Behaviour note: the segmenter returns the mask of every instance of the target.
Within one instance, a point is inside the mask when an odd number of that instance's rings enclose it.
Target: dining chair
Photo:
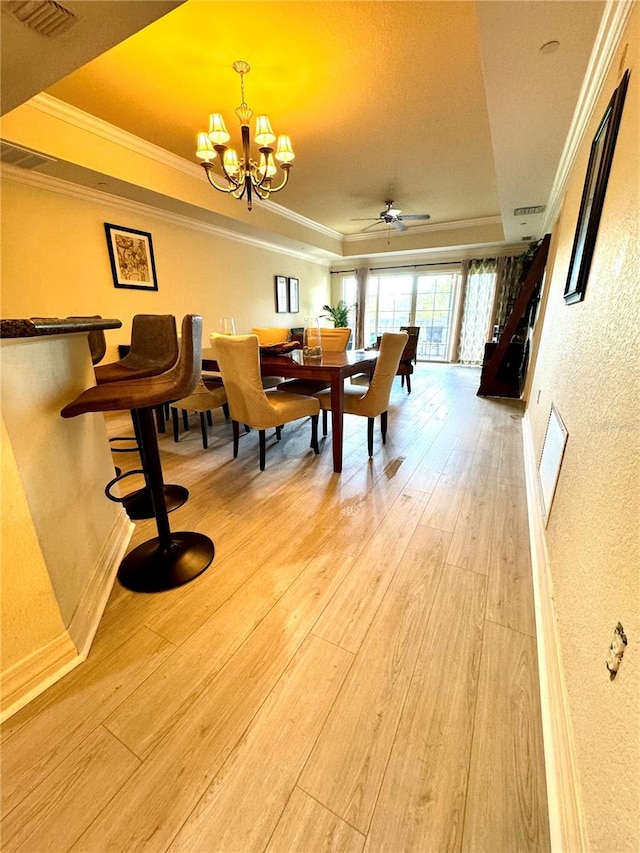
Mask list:
[[[351,337],[351,329],[347,327],[338,327],[334,328],[328,327],[321,327],[320,332],[323,351],[332,352],[342,352],[346,351]]]
[[[400,331],[406,331],[410,336],[415,335],[416,341],[416,349],[414,354],[413,359],[414,364],[417,364],[417,345],[421,326],[400,326]]]
[[[351,335],[351,329],[346,327],[328,328],[321,327],[320,332],[323,352],[346,352]],[[278,385],[278,390],[307,395],[313,395],[324,389],[329,388],[329,383],[319,380],[292,379]]]
[[[258,337],[259,346],[269,346],[289,341],[290,329],[287,327],[253,327],[251,332]]]
[[[409,333],[409,337],[407,342],[401,355],[397,371],[397,375],[401,376],[401,384],[403,388],[406,380],[407,391],[410,395],[411,391],[411,380],[410,378],[414,371],[413,365],[415,362],[418,340],[418,335]]]
[[[233,457],[237,459],[239,443],[239,424],[242,423],[259,430],[260,470],[264,471],[266,452],[266,429],[275,428],[277,441],[280,441],[282,425],[304,417],[312,417],[311,447],[315,454],[319,453],[317,430],[320,404],[317,399],[292,393],[268,392],[263,388],[260,367],[259,341],[257,335],[231,336],[220,335],[212,339],[214,354],[222,375],[229,405],[233,429]]]
[[[208,449],[207,425],[212,426],[212,409],[222,407],[226,418],[229,419],[229,410],[226,393],[222,382],[218,387],[209,386],[201,379],[196,388],[189,396],[171,403],[171,411],[173,423],[173,432],[174,442],[179,442],[179,418],[178,413],[182,412],[184,430],[189,430],[188,419],[188,412],[194,412],[199,413],[203,448]]]
[[[344,391],[344,412],[368,418],[368,452],[370,458],[373,454],[373,433],[375,417],[380,416],[382,443],[386,443],[388,405],[392,385],[402,353],[408,339],[406,331],[399,333],[386,333],[382,335],[378,357],[372,379],[366,391],[356,386],[345,386]],[[331,407],[331,390],[323,390],[315,395],[323,411],[323,435],[327,435],[327,412]]]
[[[252,327],[252,334],[257,335],[260,346],[272,346],[276,344],[289,342],[290,329],[287,327]],[[280,376],[263,376],[261,380],[262,384],[265,389],[276,387],[284,381],[284,377]]]

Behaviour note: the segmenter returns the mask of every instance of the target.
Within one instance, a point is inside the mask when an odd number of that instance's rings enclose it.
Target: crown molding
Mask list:
[[[414,265],[437,263],[446,263],[466,260],[481,257],[497,257],[518,255],[522,253],[528,244],[521,242],[516,243],[478,243],[452,247],[440,247],[433,249],[399,250],[395,251],[370,253],[362,256],[351,256],[331,264],[331,272],[339,273],[350,270],[354,265],[378,265],[381,261],[391,267],[405,263]]]
[[[605,81],[608,72],[634,4],[635,0],[607,0],[578,100],[551,190],[541,232],[546,233],[551,231],[561,207],[567,181]]]
[[[3,179],[73,198],[114,208],[119,212],[125,211],[137,215],[151,216],[182,227],[207,233],[225,239],[323,266],[327,268],[332,261],[328,258],[320,258],[313,254],[291,249],[285,246],[265,240],[237,233],[203,221],[171,212],[155,206],[109,194],[98,190],[50,176],[8,165],[3,165],[1,172]]]
[[[408,230],[413,234],[422,234],[445,231],[457,230],[472,227],[498,225],[502,225],[502,217],[498,215],[494,216],[444,222],[436,222],[419,226],[412,226]],[[349,243],[370,240],[374,237],[376,233],[381,237],[387,232],[371,232],[348,235],[344,237],[344,242]]]
[[[147,158],[194,178],[202,178],[202,169],[197,163],[190,163],[183,158],[68,104],[51,96],[41,93],[30,99],[28,105],[46,114]],[[342,234],[305,217],[269,200],[264,200],[260,204],[272,213],[311,230],[323,236],[341,240]]]

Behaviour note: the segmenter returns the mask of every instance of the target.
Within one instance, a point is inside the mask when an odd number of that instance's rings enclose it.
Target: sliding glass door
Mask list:
[[[456,318],[460,276],[458,267],[455,271],[439,269],[427,272],[397,273],[388,273],[370,276],[368,280],[364,330],[364,346],[375,345],[377,337],[387,331],[399,331],[401,326],[420,326],[417,358],[424,360],[448,361]],[[350,307],[355,303],[355,278],[346,275],[342,280],[342,296]]]

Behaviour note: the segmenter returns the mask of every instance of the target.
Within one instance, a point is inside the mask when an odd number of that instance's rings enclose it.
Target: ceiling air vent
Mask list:
[[[11,165],[25,169],[35,169],[48,163],[56,162],[54,158],[51,158],[34,151],[18,146],[0,139],[0,163]]]
[[[2,7],[3,11],[8,13],[22,24],[30,28],[39,34],[49,38],[58,36],[73,26],[77,21],[76,15],[70,10],[55,0],[3,0]]]
[[[514,216],[524,216],[538,214],[544,212],[546,208],[546,205],[535,205],[537,206],[521,207],[514,209]]]

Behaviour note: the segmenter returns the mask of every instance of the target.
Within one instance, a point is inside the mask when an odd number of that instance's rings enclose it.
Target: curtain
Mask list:
[[[489,340],[497,272],[497,262],[495,258],[469,260],[462,268],[464,300],[458,350],[458,361],[465,364],[482,364],[485,343]]]
[[[498,260],[497,269],[495,308],[493,314],[493,324],[503,328],[521,289],[522,259],[519,255],[511,257],[502,257]]]
[[[356,269],[356,292],[355,315],[355,348],[358,349],[365,347],[365,324],[366,310],[367,282],[369,274],[369,267],[360,267]]]

